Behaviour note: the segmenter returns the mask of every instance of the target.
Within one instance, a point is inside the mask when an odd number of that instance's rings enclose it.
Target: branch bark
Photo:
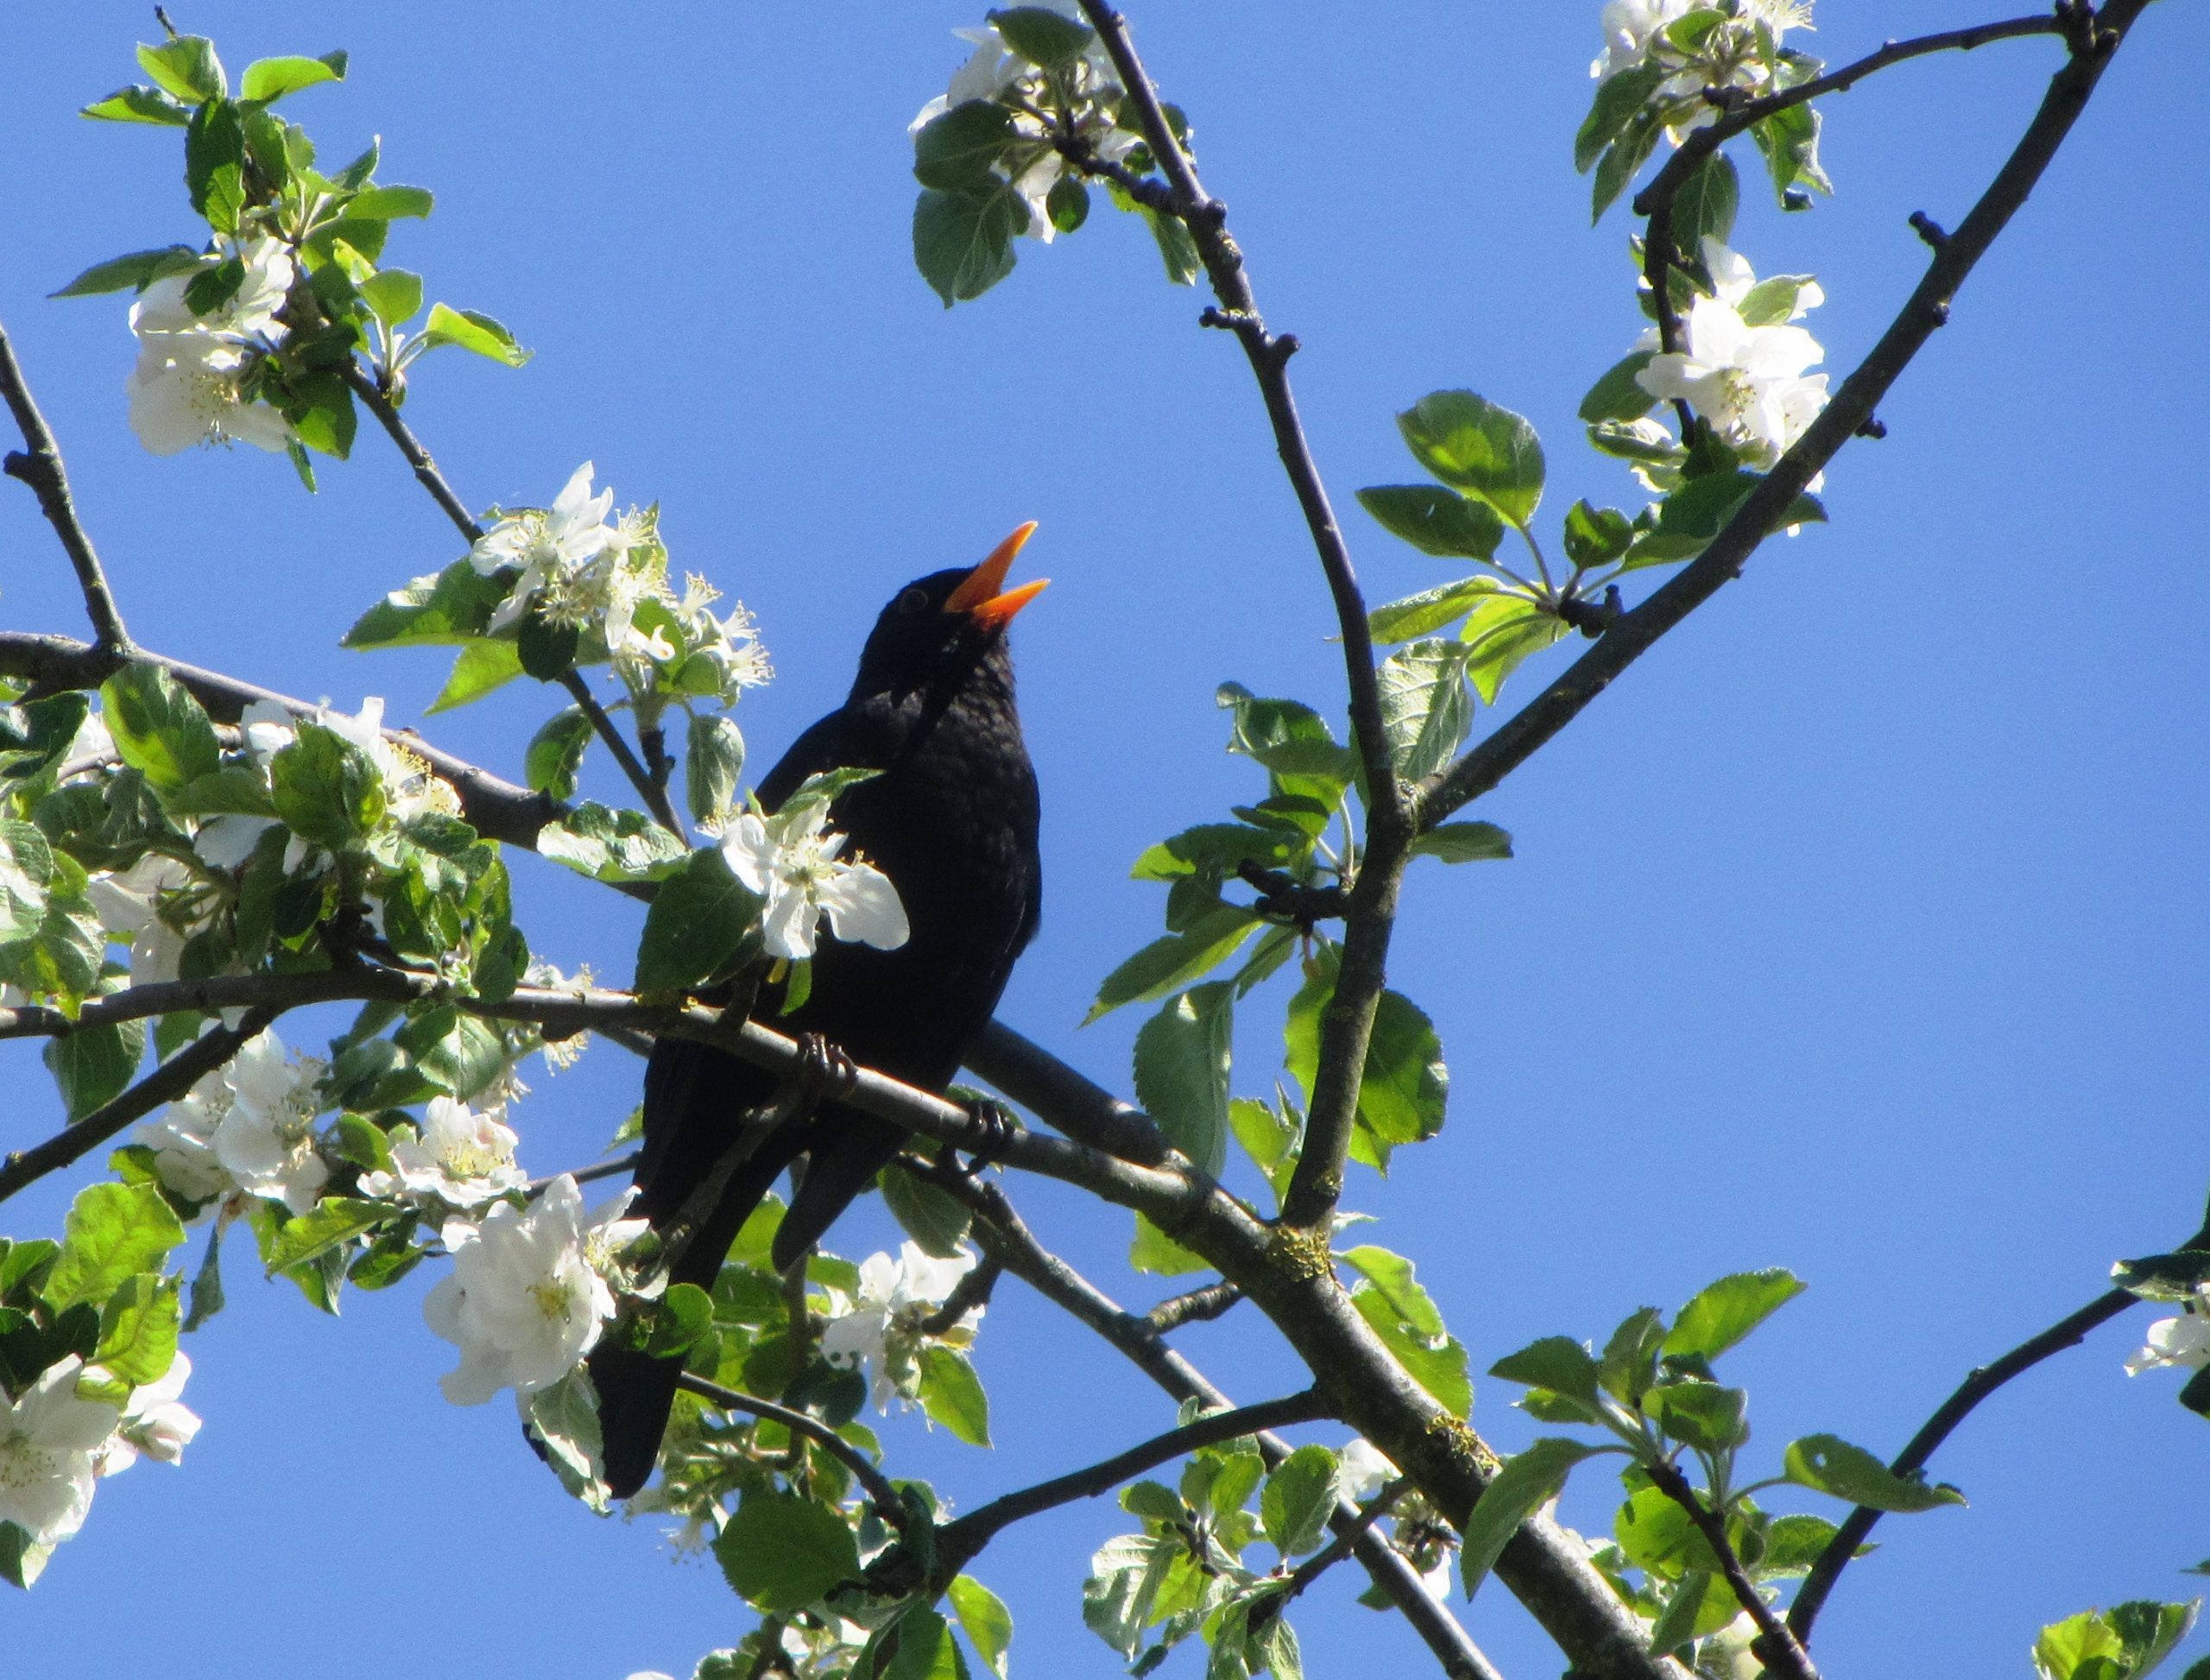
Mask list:
[[[1706,1504],[1676,1466],[1660,1456],[1645,1461],[1644,1466],[1656,1487],[1684,1512],[1719,1560],[1721,1572],[1738,1601],[1760,1631],[1753,1648],[1766,1673],[1781,1680],[1820,1680],[1807,1652],[1759,1591],[1728,1539],[1724,1521]]]
[[[734,1390],[685,1371],[677,1377],[678,1386],[727,1411],[740,1412],[780,1424],[795,1434],[813,1441],[851,1471],[887,1525],[902,1532],[907,1522],[906,1508],[891,1481],[856,1445],[845,1440],[825,1423],[811,1415]]]
[[[0,398],[4,398],[25,442],[27,452],[11,452],[4,459],[4,471],[31,488],[73,565],[99,648],[119,665],[134,649],[95,548],[77,512],[60,449],[30,392],[4,328],[0,328]]]

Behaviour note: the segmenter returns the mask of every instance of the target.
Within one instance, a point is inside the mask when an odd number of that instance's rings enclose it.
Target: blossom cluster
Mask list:
[[[835,938],[888,950],[905,944],[911,931],[902,904],[889,878],[864,860],[840,856],[848,836],[824,831],[830,807],[826,801],[805,801],[772,817],[746,811],[728,825],[721,843],[722,853],[737,880],[764,900],[762,933],[765,950],[774,958],[799,962],[811,957],[816,949],[818,924],[825,915]]]
[[[1789,61],[1780,42],[1790,29],[1810,30],[1810,0],[1609,0],[1600,16],[1605,46],[1589,67],[1591,76],[1604,83],[1630,70],[1661,75],[1651,100],[1662,113],[1669,136],[1676,142],[1688,132],[1717,120],[1718,108],[1705,97],[1706,90],[1733,90],[1754,97],[1780,85]]]
[[[328,1066],[318,1058],[290,1056],[275,1032],[266,1030],[247,1042],[228,1064],[205,1076],[157,1120],[140,1124],[134,1140],[153,1152],[153,1165],[164,1187],[180,1201],[196,1206],[196,1217],[217,1211],[224,1222],[245,1212],[254,1198],[279,1202],[295,1217],[311,1211],[332,1174],[313,1123],[322,1106],[319,1088]]]
[[[593,494],[594,464],[587,461],[576,471],[549,508],[503,511],[469,552],[468,563],[483,578],[512,579],[486,627],[492,636],[512,631],[532,616],[547,626],[578,630],[599,642],[631,687],[641,692],[732,704],[744,688],[764,685],[771,673],[753,620],[740,604],[725,616],[710,609],[719,593],[694,574],[679,597],[668,584],[668,553],[659,534],[657,508],[632,508],[615,517],[611,489]]]
[[[2210,1284],[2203,1284],[2182,1303],[2181,1314],[2152,1323],[2143,1347],[2125,1362],[2130,1375],[2160,1367],[2194,1370],[2210,1368]]]
[[[1142,142],[1140,136],[1122,126],[1119,110],[1125,92],[1111,60],[1094,34],[1071,60],[1048,66],[1037,64],[1011,43],[995,20],[979,27],[957,29],[953,34],[975,47],[970,58],[954,75],[945,92],[923,106],[908,128],[916,136],[936,118],[971,102],[1001,104],[1011,111],[1014,145],[993,167],[1026,204],[1028,220],[1022,235],[1049,243],[1061,228],[1051,205],[1052,191],[1069,174],[1069,164],[1055,142],[1061,140],[1108,164],[1123,164]],[[1039,0],[1039,7],[1086,29],[1074,0]]]
[[[1687,349],[1654,355],[1636,377],[1642,389],[1661,401],[1684,401],[1750,467],[1768,469],[1801,435],[1828,402],[1828,375],[1805,373],[1824,356],[1822,348],[1806,329],[1791,324],[1825,300],[1815,281],[1785,281],[1762,290],[1747,260],[1708,236],[1702,241],[1701,256],[1715,290],[1694,299],[1684,323]],[[1642,349],[1656,351],[1658,338],[1654,328],[1643,339]]]
[[[202,1422],[180,1399],[192,1367],[187,1355],[177,1352],[163,1377],[132,1388],[123,1405],[82,1394],[85,1386],[107,1393],[116,1386],[110,1373],[72,1353],[49,1366],[13,1399],[0,1386],[0,1521],[19,1525],[35,1546],[50,1547],[76,1534],[88,1514],[97,1480],[127,1469],[142,1456],[176,1464]]]
[[[281,452],[294,439],[294,429],[281,412],[256,395],[255,376],[262,362],[286,338],[288,329],[281,316],[297,274],[292,249],[281,239],[260,237],[226,243],[198,267],[152,281],[129,309],[129,324],[139,343],[139,356],[126,382],[130,424],[147,450],[167,457],[197,445],[243,441],[265,451]],[[234,273],[236,289],[202,313],[193,307],[193,296],[211,289],[219,292]]]

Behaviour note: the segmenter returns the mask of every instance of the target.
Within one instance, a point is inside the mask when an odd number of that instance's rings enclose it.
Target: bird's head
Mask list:
[[[911,690],[962,677],[982,665],[1004,661],[1004,632],[1015,615],[1045,588],[1048,580],[1039,579],[1007,590],[1003,586],[1010,565],[1037,527],[1032,521],[1018,527],[975,567],[946,569],[918,579],[901,589],[881,612],[862,652],[855,693]]]

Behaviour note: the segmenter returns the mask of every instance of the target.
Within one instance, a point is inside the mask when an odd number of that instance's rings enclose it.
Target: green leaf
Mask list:
[[[1658,1487],[1646,1486],[1634,1488],[1613,1516],[1613,1535],[1629,1562],[1661,1582],[1676,1582],[1692,1575],[1717,1575],[1724,1567],[1714,1549],[1683,1507]]]
[[[1746,324],[1754,326],[1782,325],[1794,319],[1803,292],[1817,285],[1810,275],[1775,275],[1755,284],[1737,306]]]
[[[281,56],[256,60],[249,65],[241,79],[241,98],[272,104],[287,94],[319,84],[343,79],[344,60],[341,54],[322,58]]]
[[[1008,1608],[991,1590],[970,1576],[960,1575],[950,1582],[946,1593],[963,1633],[987,1667],[1001,1680],[1007,1680],[1007,1652],[1013,1635],[1013,1621]]]
[[[965,1204],[946,1191],[918,1178],[894,1163],[882,1169],[881,1183],[884,1202],[906,1235],[926,1254],[945,1259],[958,1257],[972,1225],[972,1212]]]
[[[1453,1416],[1464,1417],[1471,1412],[1473,1392],[1466,1349],[1447,1333],[1442,1316],[1415,1277],[1413,1263],[1385,1249],[1369,1246],[1354,1248],[1340,1257],[1362,1277],[1352,1292],[1352,1304],[1411,1375]]]
[[[521,346],[508,329],[491,316],[480,312],[453,309],[442,303],[433,304],[423,334],[426,344],[433,348],[449,344],[509,367],[521,367],[534,353]]]
[[[1691,1380],[1658,1383],[1647,1389],[1642,1396],[1642,1409],[1666,1436],[1695,1449],[1714,1452],[1738,1446],[1748,1438],[1746,1391],[1710,1382]]]
[[[597,1473],[603,1446],[595,1398],[587,1374],[578,1368],[558,1382],[528,1395],[526,1404],[527,1431],[541,1445],[563,1486],[595,1512],[604,1513],[610,1495]]]
[[[1682,186],[1674,200],[1672,230],[1676,249],[1689,260],[1702,266],[1702,241],[1708,237],[1723,245],[1730,242],[1739,204],[1740,182],[1733,165],[1723,151],[1710,154]]]
[[[169,1371],[176,1353],[180,1315],[179,1282],[147,1272],[126,1279],[108,1298],[101,1311],[99,1340],[93,1361],[133,1386],[155,1382]]]
[[[199,106],[187,127],[186,139],[186,179],[191,205],[218,234],[235,234],[244,200],[243,173],[244,143],[243,127],[236,107],[219,98]]]
[[[1419,836],[1411,844],[1411,855],[1435,856],[1451,865],[1466,862],[1508,860],[1513,856],[1511,836],[1493,824],[1481,822],[1444,824]]]
[[[991,193],[1001,184],[993,168],[1014,140],[1013,111],[992,100],[970,100],[936,116],[915,135],[913,174],[923,186],[950,193]]]
[[[1788,1481],[1878,1511],[1916,1513],[1942,1506],[1965,1504],[1964,1495],[1952,1486],[1898,1477],[1870,1453],[1828,1434],[1817,1434],[1790,1443],[1784,1457],[1784,1474]]]
[[[1658,1360],[1665,1332],[1664,1317],[1656,1308],[1639,1308],[1620,1323],[1606,1343],[1601,1360],[1599,1379],[1601,1386],[1625,1405],[1638,1406],[1645,1392],[1657,1378]]]
[[[1839,1532],[1837,1525],[1827,1519],[1806,1514],[1790,1514],[1774,1519],[1764,1532],[1765,1550],[1756,1566],[1759,1575],[1765,1578],[1805,1574]]]
[[[1385,990],[1379,1000],[1368,1045],[1358,1112],[1373,1133],[1392,1145],[1421,1141],[1440,1131],[1445,1118],[1449,1079],[1439,1039],[1427,1014],[1398,992]]]
[[[387,268],[359,282],[357,289],[376,316],[388,326],[398,326],[420,310],[424,294],[421,276],[399,268]]]
[[[1186,986],[1231,957],[1261,924],[1259,916],[1246,907],[1224,903],[1200,918],[1184,932],[1171,934],[1142,948],[1118,966],[1103,980],[1084,1025],[1127,1003],[1159,997]]]
[[[278,814],[294,832],[314,843],[337,851],[368,837],[388,809],[388,798],[376,765],[361,748],[328,727],[304,719],[298,723],[294,741],[276,753],[270,762],[272,793]]]
[[[198,701],[163,666],[136,661],[112,676],[100,687],[104,718],[123,761],[138,771],[157,789],[174,789],[218,767],[221,754],[211,720]]]
[[[611,808],[587,800],[539,832],[536,847],[540,855],[604,882],[614,883],[665,878],[691,862],[692,855],[681,840],[639,811]]]
[[[1094,29],[1045,7],[1026,6],[988,11],[987,19],[1013,51],[1042,68],[1064,67],[1081,56],[1096,37]]]
[[[79,115],[94,119],[188,128],[192,117],[192,107],[178,102],[155,89],[139,85],[125,87],[81,110]]]
[[[1491,560],[1505,529],[1504,522],[1491,507],[1441,485],[1373,486],[1356,492],[1359,502],[1383,527],[1425,553],[1438,557]]]
[[[858,1549],[852,1529],[840,1512],[798,1495],[748,1491],[714,1544],[714,1551],[731,1587],[765,1615],[786,1615],[810,1607],[838,1585],[859,1576]]]
[[[61,1251],[42,1292],[50,1307],[58,1312],[76,1303],[102,1301],[127,1279],[141,1273],[159,1272],[168,1254],[184,1241],[184,1229],[157,1189],[150,1184],[127,1185],[110,1183],[90,1185],[75,1197],[66,1222]]]
[[[1818,144],[1823,119],[1813,103],[1805,103],[1773,113],[1753,125],[1750,132],[1765,157],[1777,199],[1784,208],[1798,207],[1791,194],[1807,189],[1831,194],[1833,186],[1818,160]]]
[[[735,876],[718,847],[709,846],[691,854],[686,864],[663,881],[648,911],[638,952],[635,989],[642,994],[677,991],[704,981],[734,954],[760,911],[761,900]]]
[[[1607,565],[1625,556],[1636,535],[1632,523],[1624,513],[1612,508],[1597,509],[1583,499],[1575,502],[1567,514],[1563,531],[1563,545],[1567,558],[1578,568],[1589,569]]]
[[[897,1648],[889,1661],[874,1671],[883,1680],[966,1680],[963,1662],[944,1617],[925,1605],[917,1604],[905,1611],[893,1623]],[[862,1671],[869,1666],[864,1658],[859,1666]]]
[[[108,294],[128,288],[142,292],[156,280],[199,268],[204,260],[200,254],[186,245],[174,245],[132,253],[89,267],[62,288],[50,295],[55,298]]]
[[[919,1396],[925,1413],[961,1441],[976,1447],[989,1447],[988,1398],[970,1361],[963,1355],[938,1344],[923,1348],[919,1356]]]
[[[29,824],[0,818],[0,943],[35,938],[45,925],[50,911],[49,887],[55,876],[55,856],[44,832]]]
[[[1418,781],[1449,763],[1471,729],[1474,704],[1464,679],[1465,651],[1462,646],[1444,640],[1420,640],[1399,649],[1383,662],[1377,674],[1383,725],[1392,760],[1403,780]]]
[[[228,93],[227,81],[212,42],[205,37],[181,35],[156,45],[140,45],[136,52],[139,64],[161,88],[181,101],[193,104],[224,98]]]
[[[594,731],[589,718],[580,707],[571,706],[560,711],[539,729],[527,745],[525,755],[525,780],[530,787],[563,802],[573,798],[580,764]]]
[[[434,197],[427,189],[405,185],[378,186],[364,188],[346,206],[346,215],[351,218],[388,221],[392,219],[429,217],[434,205]]]
[[[977,298],[1010,274],[1016,262],[1011,242],[1029,226],[1026,203],[1009,183],[993,181],[988,185],[962,193],[925,188],[917,199],[912,221],[913,256],[919,271],[950,308],[956,302]]]
[[[1180,1276],[1211,1270],[1209,1263],[1204,1258],[1177,1242],[1141,1213],[1134,1215],[1134,1234],[1127,1259],[1132,1270],[1153,1275]]]
[[[499,639],[472,641],[463,647],[442,688],[426,710],[430,714],[450,711],[477,701],[524,673],[521,649],[516,641]]]
[[[1539,502],[1544,482],[1544,458],[1534,428],[1525,419],[1468,390],[1434,391],[1397,417],[1399,427],[1416,459],[1445,483],[1487,503],[1510,524],[1525,528]]]
[[[1216,692],[1216,704],[1232,713],[1229,750],[1252,757],[1279,777],[1326,779],[1339,789],[1350,785],[1356,761],[1348,748],[1337,744],[1326,721],[1310,707],[1294,700],[1259,698],[1238,683],[1222,683]],[[1297,787],[1287,791],[1304,794],[1310,790]]]
[[[1225,1168],[1234,992],[1227,982],[1203,985],[1173,997],[1139,1030],[1134,1041],[1134,1085],[1137,1099],[1159,1124],[1169,1140],[1204,1172],[1216,1178]]]
[[[148,1024],[140,1020],[82,1029],[48,1042],[42,1057],[61,1094],[67,1121],[75,1123],[128,1089],[144,1054]]]
[[[435,573],[416,578],[363,613],[341,640],[341,647],[367,648],[426,644],[466,644],[486,635],[492,615],[513,586],[511,575],[480,575],[469,559],[462,559]]]
[[[1085,184],[1077,175],[1069,173],[1061,175],[1046,193],[1045,212],[1057,231],[1068,234],[1077,231],[1086,221],[1089,208],[1090,196]]]
[[[1222,877],[1234,874],[1238,866],[1247,862],[1271,867],[1288,862],[1293,845],[1288,833],[1280,828],[1260,828],[1243,824],[1209,824],[1194,826],[1145,850],[1130,872],[1133,880],[1170,881],[1209,875]]]
[[[394,1208],[378,1201],[327,1196],[306,1214],[284,1220],[263,1258],[267,1272],[273,1276],[313,1261],[394,1216]]]
[[[393,1042],[413,1059],[414,1071],[444,1093],[464,1102],[477,1096],[505,1071],[508,1059],[504,1041],[497,1030],[484,1021],[449,1004],[418,1014],[393,1035]]]
[[[1416,640],[1456,621],[1499,590],[1497,580],[1487,576],[1474,576],[1436,587],[1375,609],[1369,615],[1369,633],[1376,642],[1384,645]]]
[[[1658,404],[1659,399],[1643,388],[1637,378],[1658,352],[1643,349],[1632,353],[1605,371],[1583,398],[1577,412],[1582,419],[1593,425],[1603,422],[1630,422],[1642,418]]]
[[[1731,1274],[1702,1290],[1681,1310],[1662,1347],[1664,1355],[1710,1361],[1740,1342],[1775,1311],[1803,1292],[1806,1285],[1783,1268]]]
[[[1542,611],[1524,597],[1501,591],[1474,607],[1461,631],[1461,640],[1468,646],[1467,674],[1483,704],[1493,704],[1503,682],[1528,656],[1550,646],[1568,633],[1568,627],[1557,617]]]
[[[1194,241],[1185,224],[1178,218],[1141,205],[1140,212],[1154,236],[1170,284],[1194,285],[1205,271]]]
[[[1667,1600],[1652,1628],[1649,1647],[1653,1652],[1675,1651],[1685,1640],[1718,1632],[1740,1615],[1740,1606],[1723,1576],[1716,1571],[1691,1570],[1682,1576],[1679,1584]]]
[[[1323,1446],[1300,1446],[1267,1475],[1260,1504],[1264,1532],[1285,1558],[1300,1555],[1317,1545],[1338,1503],[1336,1454]]]
[[[27,1531],[13,1522],[0,1522],[0,1577],[20,1588],[28,1588],[36,1582],[52,1555],[52,1546],[35,1543]]]
[[[2043,1628],[2032,1651],[2036,1671],[2045,1680],[2135,1680],[2158,1667],[2193,1628],[2201,1601],[2176,1603],[2133,1601],[2119,1604],[2107,1612],[2092,1609]]]
[[[1599,1392],[1599,1363],[1584,1345],[1563,1336],[1542,1338],[1493,1365],[1489,1375],[1558,1393],[1594,1405]]]
[[[1649,101],[1671,73],[1664,65],[1647,61],[1619,72],[1600,83],[1589,112],[1576,136],[1574,155],[1576,172],[1586,174]]]
[[[1664,129],[1646,108],[1631,117],[1620,136],[1598,159],[1591,189],[1592,225],[1600,221],[1605,211],[1621,195],[1656,148]]]
[[[1461,1570],[1468,1597],[1473,1595],[1520,1524],[1562,1491],[1572,1467],[1601,1449],[1564,1437],[1544,1437],[1506,1461],[1476,1501],[1462,1532]]]
[[[743,737],[735,720],[723,714],[694,714],[690,717],[686,730],[685,785],[687,804],[693,819],[702,822],[719,812],[732,808],[737,802],[745,755]]]

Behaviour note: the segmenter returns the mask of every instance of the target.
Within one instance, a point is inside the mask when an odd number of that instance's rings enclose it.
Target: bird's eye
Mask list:
[[[925,609],[929,603],[926,592],[919,587],[910,587],[899,597],[896,606],[900,614],[909,616],[917,614]]]

